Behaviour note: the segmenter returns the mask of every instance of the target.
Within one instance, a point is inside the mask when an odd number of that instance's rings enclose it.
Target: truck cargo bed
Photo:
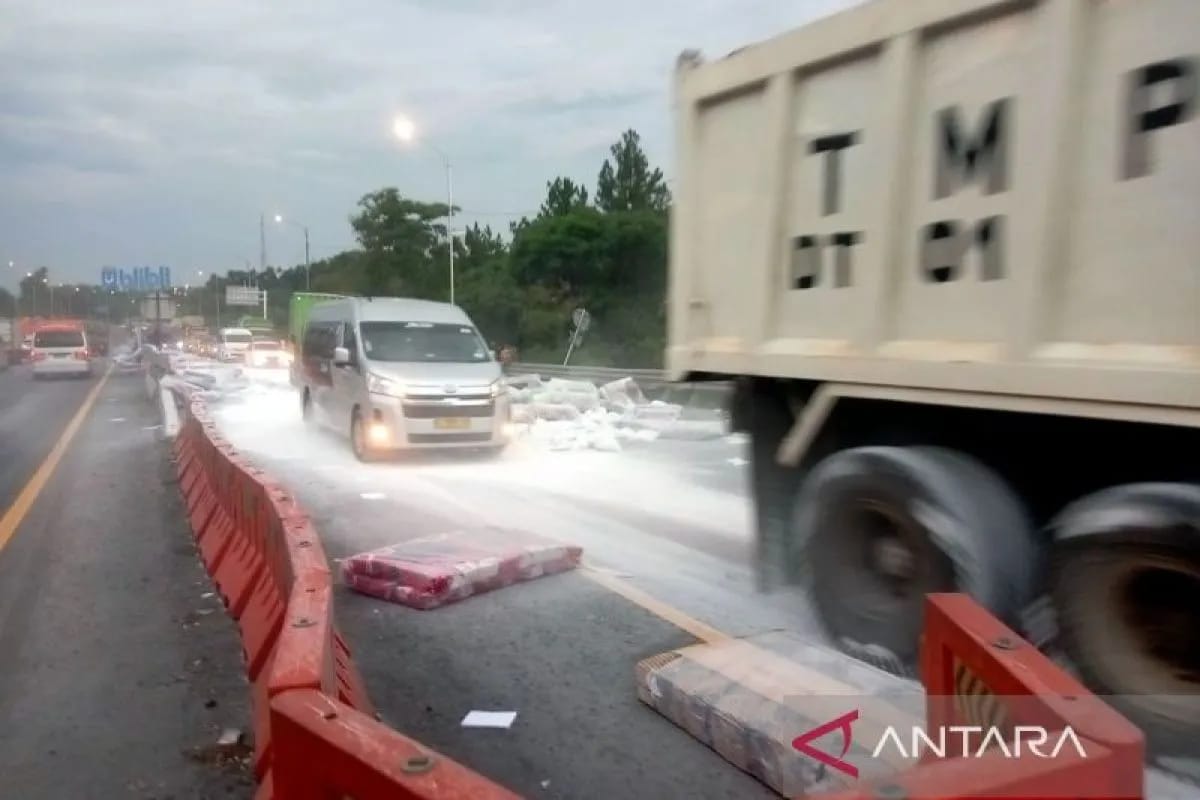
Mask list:
[[[673,377],[701,374],[768,376],[1200,409],[1200,2],[1185,0],[877,0],[706,64],[681,56],[677,77],[677,206],[673,209],[668,368]]]

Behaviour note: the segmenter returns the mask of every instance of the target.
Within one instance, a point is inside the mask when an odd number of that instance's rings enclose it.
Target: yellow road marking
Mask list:
[[[53,473],[73,438],[97,400],[99,394],[105,385],[113,368],[110,365],[95,386],[91,389],[76,413],[70,420],[52,449],[20,492],[13,503],[0,518],[0,551],[8,543],[27,514]]]
[[[581,571],[585,577],[617,594],[690,634],[698,640],[708,643],[730,641],[733,637],[688,615],[682,611],[653,597],[642,590],[617,577],[585,566]]]

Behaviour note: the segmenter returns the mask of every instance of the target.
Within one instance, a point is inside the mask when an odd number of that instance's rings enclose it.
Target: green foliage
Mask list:
[[[651,168],[635,131],[629,130],[613,146],[602,167],[591,205],[587,188],[564,176],[550,180],[537,216],[510,224],[507,239],[489,227],[469,226],[455,240],[455,299],[472,317],[490,343],[517,345],[521,360],[562,362],[571,334],[573,309],[584,307],[592,314],[592,323],[572,357],[572,363],[636,367],[661,367],[664,343],[668,193],[661,169]],[[450,285],[446,203],[417,201],[388,186],[363,196],[349,220],[360,247],[311,263],[307,279],[304,264],[256,275],[239,272],[211,277],[196,301],[212,323],[218,297],[223,304],[224,285],[252,282],[268,290],[269,314],[278,328],[285,329],[290,293],[300,290],[361,295],[396,295],[447,301]],[[222,319],[231,320],[243,310],[222,308]]]
[[[651,170],[647,158],[641,148],[639,135],[631,129],[622,134],[621,139],[611,147],[612,162],[606,159],[602,166],[597,180],[596,203],[598,208],[606,212],[647,210],[664,211],[669,207],[670,197],[662,171],[657,168]]]
[[[6,289],[0,287],[0,319],[14,317],[18,316],[18,304],[17,297]]]
[[[547,198],[542,204],[539,211],[539,217],[559,216],[567,214],[588,204],[588,194],[587,189],[568,178],[559,177],[547,183]]]

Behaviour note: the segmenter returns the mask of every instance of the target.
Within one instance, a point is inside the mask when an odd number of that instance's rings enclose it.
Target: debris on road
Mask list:
[[[186,752],[188,756],[198,762],[213,765],[234,765],[245,768],[253,757],[253,745],[243,731],[237,728],[227,727],[222,730],[215,743],[192,748]]]
[[[517,711],[490,711],[472,710],[466,714],[461,723],[461,727],[468,728],[480,728],[507,729],[512,726],[517,716]]]
[[[847,776],[810,758],[792,744],[795,739],[852,708],[857,708],[863,725],[875,730],[891,724],[907,731],[924,719],[924,696],[919,686],[789,632],[770,632],[751,637],[688,646],[645,659],[635,666],[638,698],[741,769],[757,777],[786,798],[848,789],[851,784]],[[846,746],[865,778],[898,773],[916,762],[908,754],[869,758],[847,739]]]
[[[582,548],[549,540],[527,532],[489,526],[416,539],[347,558],[340,563],[344,583],[358,592],[423,610],[427,610],[481,593],[575,568],[580,563]]]
[[[535,374],[508,378],[513,423],[518,437],[522,434],[552,450],[563,451],[594,450],[616,452],[622,450],[622,442],[646,442],[655,440],[678,424],[683,410],[680,405],[649,399],[631,376],[596,387],[592,382],[554,378],[544,382]]]

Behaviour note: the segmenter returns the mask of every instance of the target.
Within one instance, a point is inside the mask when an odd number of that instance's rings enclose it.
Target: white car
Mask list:
[[[286,368],[290,366],[292,360],[291,355],[282,345],[279,341],[255,338],[251,343],[245,357],[246,366],[261,368]]]
[[[91,377],[92,373],[92,365],[85,332],[77,327],[51,327],[43,327],[34,333],[31,356],[33,375],[35,379],[53,376]]]

